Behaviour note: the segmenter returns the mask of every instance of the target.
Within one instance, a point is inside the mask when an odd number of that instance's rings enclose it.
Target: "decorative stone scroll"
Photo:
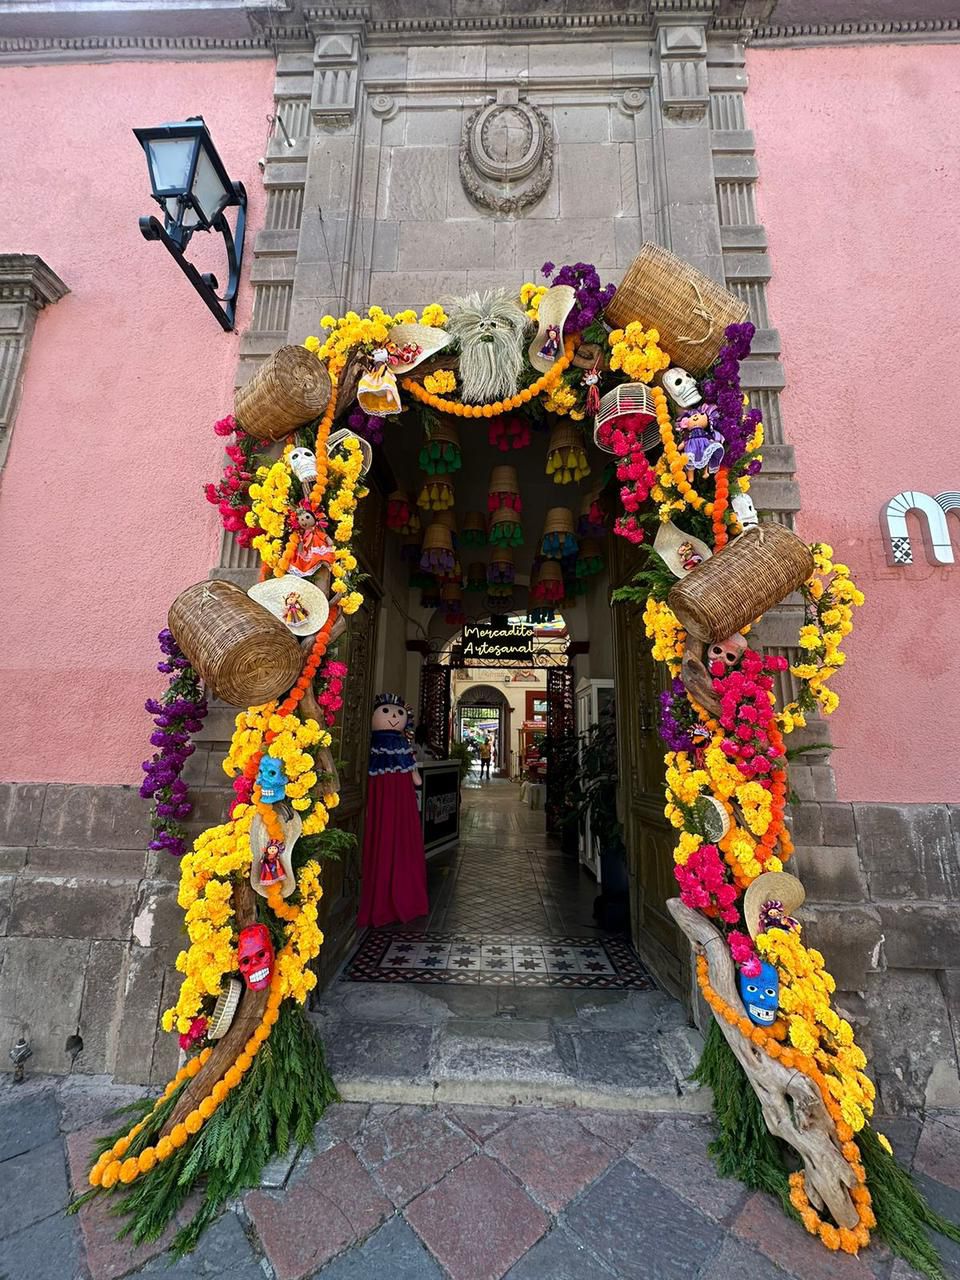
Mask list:
[[[554,137],[551,123],[540,109],[520,100],[517,89],[498,90],[497,99],[473,113],[465,123],[461,138],[459,160],[461,182],[469,197],[478,204],[499,213],[518,213],[539,201],[547,191],[553,174]]]

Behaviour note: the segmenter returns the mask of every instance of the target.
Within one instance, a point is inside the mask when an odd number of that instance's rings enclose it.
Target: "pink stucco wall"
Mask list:
[[[960,260],[957,250],[960,174],[955,142],[960,128],[960,59],[954,46],[748,50],[747,122],[755,130],[760,170],[758,213],[767,231],[774,272],[768,295],[772,324],[780,330],[788,384],[782,400],[787,439],[795,445],[803,508],[798,527],[805,536],[830,542],[868,595],[849,643],[849,662],[834,685],[843,699],[833,721],[835,769],[842,800],[960,802],[960,771],[956,764],[955,726],[960,708],[960,523],[952,524],[957,565],[946,567],[928,565],[914,525],[914,567],[888,568],[879,524],[880,507],[901,490],[960,490],[956,413],[960,397],[960,368],[956,356]]]
[[[272,59],[213,63],[139,63],[0,69],[0,107],[8,126],[0,131],[0,251],[37,252],[61,277],[72,292],[40,315],[27,364],[21,406],[0,487],[0,778],[28,781],[136,783],[148,748],[143,698],[163,687],[155,669],[155,636],[177,591],[206,575],[219,556],[216,510],[204,501],[200,484],[217,474],[223,451],[210,426],[230,408],[239,337],[223,333],[161,245],[142,240],[137,217],[152,212],[145,158],[130,129],[202,113],[232,178],[243,181],[250,197],[249,236],[262,224],[263,196],[257,158],[263,153],[274,71]],[[237,328],[248,325],[253,293],[244,280]]]

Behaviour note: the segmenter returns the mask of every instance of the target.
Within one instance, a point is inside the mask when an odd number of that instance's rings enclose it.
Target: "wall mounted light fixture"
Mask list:
[[[140,218],[140,231],[147,240],[161,240],[224,330],[233,331],[242,260],[247,198],[244,186],[230,180],[201,115],[180,122],[132,130],[146,153],[153,197],[163,208],[163,224],[154,215]],[[229,277],[225,293],[218,295],[218,281],[212,273],[201,274],[183,255],[195,231],[212,231],[223,236],[227,256]],[[236,234],[232,233],[223,211],[237,206]]]

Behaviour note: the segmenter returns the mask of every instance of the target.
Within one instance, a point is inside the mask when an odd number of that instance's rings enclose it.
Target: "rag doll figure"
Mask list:
[[[426,884],[426,865],[421,822],[414,788],[422,782],[407,732],[409,714],[401,694],[379,694],[373,712],[362,864],[362,874],[358,926],[380,927],[395,921],[406,922],[428,913],[429,907]]]

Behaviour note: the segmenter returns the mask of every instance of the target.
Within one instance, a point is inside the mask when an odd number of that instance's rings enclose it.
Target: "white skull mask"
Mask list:
[[[725,639],[714,642],[708,646],[706,658],[708,667],[715,662],[722,662],[728,669],[732,669],[740,661],[747,646],[746,638],[741,634],[737,633]]]
[[[700,403],[702,398],[697,387],[696,380],[684,369],[678,366],[670,367],[663,375],[661,380],[664,390],[679,408],[688,408]]]
[[[289,456],[289,463],[297,479],[302,482],[313,481],[317,479],[317,466],[315,454],[310,449],[303,447],[297,447],[292,450]]]
[[[743,530],[757,526],[760,522],[754,502],[748,493],[739,493],[731,499],[731,506]]]

